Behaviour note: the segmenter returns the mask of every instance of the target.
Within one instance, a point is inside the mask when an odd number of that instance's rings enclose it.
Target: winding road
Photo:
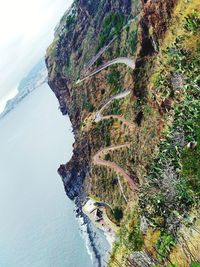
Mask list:
[[[97,123],[102,120],[105,120],[113,118],[113,119],[117,119],[123,123],[123,124],[128,126],[131,130],[133,130],[135,125],[121,116],[117,115],[110,115],[104,116],[101,114],[106,107],[114,100],[116,99],[120,99],[124,98],[130,94],[130,90],[118,94],[112,97],[105,103],[101,109],[96,112],[95,121]]]
[[[88,63],[86,67],[82,70],[80,75],[83,76],[91,67],[101,56],[110,46],[116,39],[118,37],[116,36],[108,43],[109,44],[105,46],[101,49],[100,50]]]
[[[94,56],[92,58],[88,63],[84,69],[82,70],[80,75],[83,76],[91,67],[101,56],[111,45],[118,37],[118,35],[115,35],[111,40],[109,43],[99,50],[99,52]],[[135,15],[135,17],[129,20],[126,25],[125,24],[121,31],[125,30],[126,28],[130,26],[131,23],[137,19],[140,13],[139,11],[139,13]]]
[[[129,185],[132,190],[134,191],[139,190],[137,186],[128,174],[119,166],[115,163],[110,161],[108,161],[101,159],[101,156],[104,155],[110,151],[111,151],[126,147],[130,147],[130,143],[122,145],[108,147],[101,150],[93,157],[94,164],[112,168],[117,174],[121,175],[125,178]],[[123,123],[123,124],[128,126],[130,129],[134,129],[134,124],[122,117],[118,115],[112,115],[102,116],[101,113],[109,103],[115,99],[120,99],[126,97],[129,93],[130,95],[130,91],[126,91],[121,93],[110,98],[103,106],[100,110],[96,112],[95,121],[96,122],[103,120],[111,119],[112,118],[117,119]],[[82,82],[103,70],[104,69],[112,65],[117,64],[124,64],[131,68],[131,69],[135,69],[135,61],[129,58],[124,57],[121,57],[114,59],[104,64],[98,68],[94,70],[84,77],[80,79],[75,83],[78,84]],[[92,60],[89,65],[89,66],[85,68],[82,73],[83,73],[91,67],[91,65],[95,63],[95,60]],[[98,57],[94,58],[97,59]]]
[[[102,115],[101,114],[108,105],[114,100],[120,99],[124,98],[130,94],[130,90],[126,91],[125,91],[114,96],[113,96],[108,100],[106,102],[101,108],[101,109],[96,112],[95,122],[99,122],[102,118]]]
[[[122,124],[127,125],[132,131],[135,127],[135,125],[129,121],[118,115],[106,115],[108,116],[103,116],[99,118],[98,117],[98,121],[110,119],[116,119],[122,122]],[[96,123],[96,120],[95,121]]]
[[[116,164],[112,162],[104,160],[101,159],[101,156],[105,155],[107,152],[126,147],[130,147],[130,146],[129,142],[127,144],[115,146],[108,147],[99,151],[93,158],[94,164],[99,165],[105,166],[114,169],[117,174],[121,174],[127,181],[132,190],[137,190],[137,187],[129,175],[120,167]],[[112,97],[104,104],[100,110],[96,112],[95,121],[96,123],[102,120],[106,120],[112,118],[117,119],[127,126],[132,130],[134,129],[135,125],[129,121],[122,117],[118,115],[112,115],[102,116],[102,114],[101,114],[106,107],[115,99],[120,99],[124,98],[130,94],[130,91],[126,91],[121,93],[120,93]],[[119,183],[121,191],[126,202],[128,201],[123,193],[123,191],[121,183]],[[119,182],[119,177],[118,180]]]
[[[130,147],[130,143],[127,143],[122,145],[112,146],[108,147],[101,150],[93,157],[93,160],[94,164],[103,166],[110,167],[110,168],[115,170],[115,171],[118,175],[122,175],[127,181],[130,187],[133,191],[137,190],[138,188],[137,186],[128,174],[119,166],[116,163],[102,159],[101,157],[107,154],[108,152],[123,148],[128,147]]]
[[[94,70],[84,77],[80,79],[76,82],[76,86],[77,85],[82,82],[84,81],[90,77],[98,73],[104,69],[112,65],[117,64],[124,64],[131,68],[131,69],[135,69],[135,61],[129,58],[124,57],[120,57],[115,59],[114,59],[102,65]]]

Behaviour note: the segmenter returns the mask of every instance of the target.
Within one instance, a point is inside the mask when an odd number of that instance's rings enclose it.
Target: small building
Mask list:
[[[94,210],[94,218],[96,222],[98,222],[102,220],[103,218],[103,212],[99,209],[98,208]]]

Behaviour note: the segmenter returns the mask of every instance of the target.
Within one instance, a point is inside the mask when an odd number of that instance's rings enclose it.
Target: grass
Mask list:
[[[181,157],[181,161],[183,165],[182,171],[182,175],[186,181],[187,186],[195,193],[197,199],[198,198],[200,197],[200,151],[200,131],[198,128],[197,130],[197,143],[195,148],[194,149],[190,149],[186,148],[182,151]]]
[[[166,203],[173,206],[174,209],[184,212],[192,205],[196,203],[199,192],[199,141],[197,143],[197,147],[193,150],[187,149],[186,144],[192,141],[197,141],[197,129],[199,125],[199,101],[200,97],[197,83],[194,82],[195,76],[197,75],[199,63],[196,58],[197,54],[183,51],[181,45],[182,40],[178,43],[176,43],[174,47],[167,50],[169,62],[173,67],[173,72],[184,74],[185,84],[183,93],[184,95],[184,100],[174,109],[174,122],[173,127],[169,129],[167,138],[160,144],[160,152],[150,169],[148,178],[155,187],[154,199],[148,198],[155,208],[153,214],[155,215],[162,216],[165,212],[169,217],[170,209],[166,208]],[[173,188],[170,184],[167,190],[176,191],[171,204],[169,201],[169,194],[166,194],[166,184],[164,185],[160,178],[163,178],[163,174],[167,171],[169,177],[170,169],[171,168],[172,179],[175,183],[175,174],[178,174],[176,183]],[[162,76],[158,75],[154,85],[162,88],[164,82]],[[176,205],[172,204],[175,200]],[[180,141],[182,137],[184,140]]]
[[[156,99],[160,107],[165,100],[170,100],[171,104],[169,109],[162,110],[162,116],[168,125],[159,147],[159,151],[151,164],[147,167],[148,173],[146,177],[146,183],[141,187],[139,203],[140,208],[139,212],[140,216],[144,216],[152,227],[160,230],[160,235],[153,250],[158,260],[164,264],[168,261],[168,266],[179,266],[172,263],[169,264],[169,255],[171,250],[176,244],[178,237],[178,229],[182,224],[186,224],[191,210],[197,208],[199,203],[200,165],[200,105],[200,77],[199,73],[200,59],[200,44],[198,40],[199,26],[199,13],[195,10],[187,6],[184,19],[183,12],[179,12],[182,26],[178,20],[179,26],[179,33],[173,24],[171,32],[166,34],[166,43],[164,43],[162,53],[158,58],[157,64],[150,75],[153,90],[155,90]],[[114,251],[115,255],[121,251],[123,247],[131,251],[143,249],[143,237],[140,232],[139,225],[135,224],[131,225],[131,229],[127,229],[127,221],[123,221],[120,234],[119,233],[120,241]],[[148,114],[151,114],[152,107],[143,104],[143,110],[146,115],[144,119],[148,120]],[[133,221],[131,215],[128,219],[128,224]],[[192,141],[193,147],[188,146]],[[175,11],[179,10],[179,6]]]

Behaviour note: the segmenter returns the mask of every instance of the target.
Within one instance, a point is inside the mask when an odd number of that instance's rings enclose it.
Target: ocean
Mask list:
[[[74,204],[66,196],[61,179],[57,173],[57,169],[60,163],[64,163],[68,161],[72,154],[72,145],[74,141],[70,122],[68,118],[61,115],[56,98],[49,88],[47,83],[30,94],[12,111],[0,121],[0,267],[92,267],[91,259],[87,250],[85,242],[80,232],[80,226],[74,214]]]

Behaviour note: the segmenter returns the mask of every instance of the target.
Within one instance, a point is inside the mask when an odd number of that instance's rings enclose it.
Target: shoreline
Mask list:
[[[91,262],[94,267],[107,267],[107,262],[109,258],[109,252],[111,252],[112,246],[106,233],[98,228],[97,228],[83,211],[83,203],[85,203],[87,196],[82,187],[84,173],[78,173],[77,170],[74,173],[70,168],[68,169],[68,165],[61,165],[58,169],[58,173],[62,180],[67,197],[74,203],[74,212],[79,224],[80,228],[80,233],[85,241],[85,245],[88,251],[89,257],[92,253],[93,262]],[[72,152],[71,160],[68,161],[68,163],[73,160],[74,153]],[[87,170],[84,171],[87,172]],[[73,178],[73,183],[72,181]]]
[[[80,200],[78,196],[74,201],[75,205],[75,209],[74,212],[79,224],[80,229],[79,227],[80,233],[81,235],[84,240],[87,250],[92,262],[93,265],[94,263],[94,267],[106,267],[107,265],[107,261],[109,257],[109,252],[111,251],[112,247],[111,243],[109,239],[109,238],[105,232],[97,228],[96,227],[84,213],[82,210],[81,198]]]

